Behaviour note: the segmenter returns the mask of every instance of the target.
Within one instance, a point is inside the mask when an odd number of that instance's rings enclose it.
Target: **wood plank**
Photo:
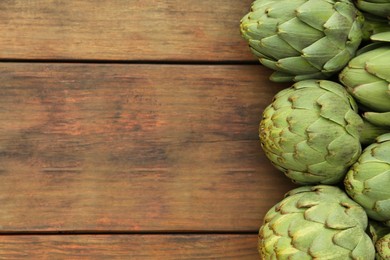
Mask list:
[[[77,1],[57,0],[36,0],[32,1],[18,0],[1,0],[0,5],[0,59],[80,59],[109,60],[206,60],[210,61],[231,60],[254,60],[239,32],[239,20],[248,12],[252,0],[202,0],[198,1],[186,0],[104,0],[100,1],[88,0]]]
[[[257,243],[257,235],[53,235],[47,236],[31,235],[21,236],[0,236],[0,259],[39,259],[43,260],[62,259],[133,259],[168,259],[173,260],[186,259],[232,259],[249,260],[258,259],[258,254],[256,249]]]
[[[257,132],[262,109],[270,102],[272,97],[283,86],[267,81],[269,72],[258,66],[214,66],[75,64],[44,64],[0,63],[1,86],[0,97],[0,231],[103,230],[133,231],[142,230],[257,230],[264,213],[293,186],[280,172],[276,171],[263,154],[258,141]]]

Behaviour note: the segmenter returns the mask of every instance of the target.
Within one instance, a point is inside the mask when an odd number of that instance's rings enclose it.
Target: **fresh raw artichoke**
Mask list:
[[[361,145],[359,141],[360,130],[363,126],[363,121],[357,113],[357,108],[353,99],[341,85],[327,80],[307,80],[295,83],[292,87],[283,90],[276,94],[272,103],[263,112],[263,118],[260,123],[259,132],[262,147],[266,155],[277,168],[285,173],[287,177],[298,183],[305,184],[333,184],[342,180],[349,168],[358,158],[361,152]]]
[[[352,59],[339,75],[339,78],[342,84],[345,85],[349,93],[354,97],[356,101],[362,105],[361,107],[365,112],[363,115],[368,121],[375,125],[386,127],[390,127],[390,44],[376,44],[365,48],[362,53]]]
[[[360,259],[369,260],[374,259],[375,255],[374,245],[369,237],[365,232],[367,225],[367,216],[363,208],[353,201],[341,190],[333,186],[319,185],[317,186],[304,186],[290,191],[283,200],[270,209],[265,216],[264,223],[260,229],[259,234],[258,248],[261,259],[295,259],[299,260],[312,259]]]
[[[276,71],[271,77],[271,80],[280,82],[297,81],[308,79],[324,79],[341,70],[354,55],[362,39],[362,26],[364,18],[350,0],[257,0],[252,3],[250,12],[241,19],[240,27],[242,36],[247,40],[252,51],[262,64]]]
[[[387,17],[390,18],[390,1],[388,0],[355,0],[356,4],[357,7],[361,10],[368,13],[383,17]]]
[[[375,244],[375,248],[377,253],[376,258],[378,260],[389,260],[390,258],[390,233],[377,240]]]
[[[358,160],[351,168],[348,172],[344,181],[346,192],[358,203],[365,209],[369,217],[375,220],[383,222],[385,225],[390,226],[390,133],[378,137],[376,142],[365,148]]]
[[[370,220],[369,221],[369,227],[368,232],[375,246],[376,252],[376,259],[379,260],[390,259],[390,227],[384,226],[380,223]]]

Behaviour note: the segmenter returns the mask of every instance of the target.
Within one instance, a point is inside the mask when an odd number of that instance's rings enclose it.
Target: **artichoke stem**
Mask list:
[[[381,127],[373,124],[364,119],[363,118],[363,122],[364,122],[360,137],[360,141],[363,146],[366,146],[371,144],[374,143],[376,138],[380,135],[390,132],[390,128],[386,127]]]

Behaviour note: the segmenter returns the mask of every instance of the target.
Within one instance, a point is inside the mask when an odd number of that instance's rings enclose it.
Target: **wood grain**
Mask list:
[[[0,5],[0,59],[67,59],[108,60],[175,60],[184,61],[203,60],[210,61],[241,60],[254,60],[245,41],[241,38],[239,28],[239,21],[249,10],[252,0],[202,0],[198,1],[186,0],[103,0],[99,1],[89,0],[74,1],[60,0],[1,0]]]
[[[258,259],[258,254],[256,249],[257,241],[257,235],[65,235],[48,235],[44,236],[31,235],[27,236],[0,236],[0,259],[39,259],[43,260],[64,259],[130,259],[134,260],[141,259],[164,259],[177,260],[181,259],[185,260],[194,259],[228,259],[253,260]]]
[[[266,211],[293,186],[280,172],[276,171],[262,153],[258,140],[257,131],[262,109],[271,101],[272,97],[283,86],[269,83],[266,77],[268,73],[259,66],[203,66],[149,65],[0,63],[1,86],[0,97],[0,232],[18,231],[87,230],[99,231],[106,230],[128,231],[149,230],[239,230],[253,231],[257,230]]]

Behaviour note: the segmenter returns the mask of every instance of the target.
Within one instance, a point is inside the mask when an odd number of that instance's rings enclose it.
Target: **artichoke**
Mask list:
[[[347,90],[361,106],[360,106],[365,112],[363,115],[368,121],[375,125],[386,127],[390,127],[390,48],[390,44],[386,45],[382,44],[375,44],[369,46],[362,50],[362,53],[352,59],[339,75],[340,82],[347,88]]]
[[[375,247],[377,253],[376,258],[376,259],[381,260],[386,260],[390,259],[390,233],[380,238],[377,242],[376,240]]]
[[[357,8],[361,10],[368,13],[379,16],[389,18],[390,16],[390,1],[388,0],[355,0]]]
[[[296,259],[300,260],[309,259],[360,259],[369,260],[374,259],[375,255],[374,245],[369,237],[365,232],[367,225],[367,216],[362,207],[352,200],[340,189],[333,186],[320,185],[316,186],[304,186],[290,191],[282,201],[277,204],[266,213],[263,224],[259,231],[258,249],[261,259]]]
[[[333,184],[342,180],[349,168],[358,158],[361,152],[361,145],[359,140],[360,130],[363,126],[363,121],[357,113],[357,108],[353,99],[341,85],[327,80],[308,80],[298,82],[289,88],[283,90],[276,94],[272,103],[263,112],[263,118],[260,123],[259,132],[262,147],[266,155],[277,168],[282,171],[295,182],[303,184]]]
[[[251,50],[263,65],[275,70],[270,79],[277,82],[298,81],[308,79],[324,79],[341,70],[354,55],[362,39],[362,26],[364,18],[350,0],[257,0],[252,3],[251,11],[241,19],[240,29],[242,35],[248,42]]]
[[[385,225],[390,226],[390,133],[379,136],[377,142],[372,144],[365,148],[358,160],[351,168],[346,175],[344,182],[346,191],[350,196],[354,200],[362,206],[366,211],[369,217],[375,220],[384,222]]]
[[[370,220],[369,221],[369,235],[370,235],[375,246],[376,252],[376,259],[379,260],[390,259],[390,227],[388,227],[384,226],[377,222]]]

